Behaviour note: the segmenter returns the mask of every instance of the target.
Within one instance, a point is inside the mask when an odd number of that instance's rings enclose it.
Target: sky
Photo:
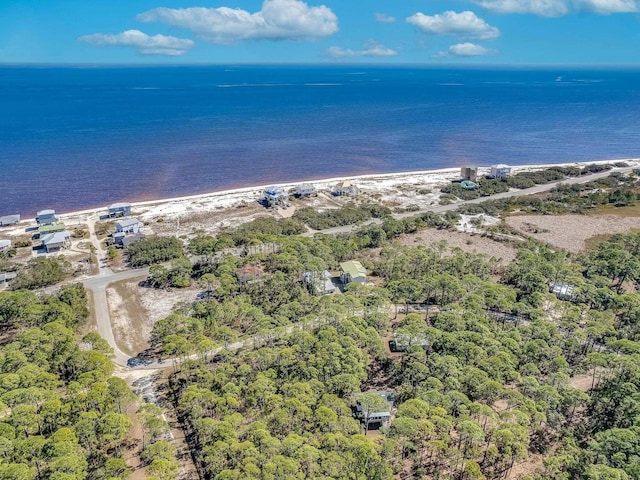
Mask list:
[[[262,0],[0,0],[0,64],[185,64],[314,63],[524,65],[640,65],[640,0]]]

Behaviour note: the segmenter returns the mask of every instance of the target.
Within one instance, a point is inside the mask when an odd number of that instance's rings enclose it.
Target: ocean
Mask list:
[[[336,66],[310,66],[0,67],[0,215],[18,213],[32,217],[38,209],[53,208],[61,212],[104,206],[117,201],[141,201],[194,194],[253,185],[362,174],[423,170],[465,165],[552,163],[640,157],[640,69],[579,69],[563,68],[511,69]]]

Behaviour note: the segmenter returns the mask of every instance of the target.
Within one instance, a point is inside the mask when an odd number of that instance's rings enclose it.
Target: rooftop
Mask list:
[[[41,238],[43,245],[62,243],[70,238],[70,233],[65,230],[59,232],[51,233],[46,235]]]
[[[126,202],[123,202],[119,203],[115,203],[109,206],[108,209],[110,210],[121,209],[129,207],[131,207],[131,204]]]
[[[392,408],[395,400],[395,393],[392,391],[368,391],[361,394],[375,394],[379,396],[387,402],[388,406],[386,410],[374,412],[369,412],[369,417],[373,417],[382,416],[388,415]],[[358,411],[362,413],[362,409],[358,402],[358,400],[356,397],[356,407]]]
[[[351,261],[344,262],[339,265],[342,271],[348,274],[353,278],[361,277],[362,276],[366,276],[367,272],[360,262],[351,260]]]
[[[0,223],[15,222],[19,222],[20,220],[20,215],[18,214],[11,214],[13,215],[8,215],[0,216]]]
[[[260,265],[250,265],[248,264],[241,267],[237,270],[237,276],[252,276],[259,275],[264,273],[264,268]]]
[[[117,222],[116,225],[122,228],[130,226],[141,223],[136,219],[134,218],[127,218],[129,219],[124,219]]]
[[[274,195],[283,194],[284,192],[282,188],[278,186],[270,186],[265,189],[265,193],[268,195]]]
[[[574,285],[566,283],[552,283],[550,286],[550,291],[554,294],[561,297],[572,297],[574,294]]]
[[[143,234],[138,233],[138,234],[131,235],[127,236],[125,235],[122,239],[122,246],[126,248],[134,242],[144,238]]]
[[[55,210],[51,209],[46,209],[37,212],[37,216],[42,216],[55,215]]]
[[[61,223],[57,224],[45,225],[38,227],[38,233],[41,235],[55,232],[59,232],[65,230],[65,225]]]

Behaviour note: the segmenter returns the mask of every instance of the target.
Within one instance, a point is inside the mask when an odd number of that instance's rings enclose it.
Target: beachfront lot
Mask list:
[[[264,195],[264,186],[246,188],[180,198],[134,203],[132,214],[144,224],[145,234],[175,236],[185,241],[197,233],[215,234],[225,227],[234,227],[262,216],[290,217],[297,208],[310,207],[319,210],[337,209],[350,202],[373,203],[385,206],[396,212],[435,209],[441,204],[441,188],[460,178],[460,168],[432,171],[360,176],[347,179],[358,187],[359,193],[357,197],[331,195],[332,188],[345,178],[326,179],[312,182],[318,194],[309,197],[297,198],[290,197],[288,208],[266,208],[258,202]],[[533,236],[554,245],[574,251],[581,249],[587,239],[613,225],[608,231],[627,231],[635,226],[634,218],[591,218],[589,223],[593,228],[583,225],[581,216],[549,216],[530,219],[514,216],[505,221],[523,236]],[[87,231],[87,237],[71,238],[68,246],[57,252],[82,267],[93,247],[99,259],[98,267],[83,269],[86,275],[95,274],[97,268],[106,266],[105,258],[104,235],[95,235],[105,209],[94,209],[61,214],[59,219],[73,231]],[[510,247],[488,239],[470,238],[475,232],[462,227],[459,234],[450,232],[443,236],[432,232],[424,233],[419,241],[428,242],[445,240],[468,251],[487,254],[507,261],[514,256]],[[25,239],[33,225],[33,220],[27,220],[15,226],[0,228],[0,235],[14,240]],[[43,252],[41,250],[20,248],[17,258],[23,262]],[[512,174],[546,169],[552,165],[514,166]],[[640,159],[627,159],[625,164],[635,168],[640,167]],[[292,193],[298,183],[280,185],[286,191]],[[478,175],[487,175],[489,167],[479,169]],[[583,167],[586,163],[570,163],[561,165]],[[541,222],[548,226],[530,227]],[[119,269],[125,265],[113,265]],[[31,246],[37,245],[36,239]]]

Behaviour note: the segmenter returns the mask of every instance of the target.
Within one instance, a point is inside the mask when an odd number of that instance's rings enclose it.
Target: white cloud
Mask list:
[[[523,14],[532,14],[547,17],[557,17],[569,14],[573,11],[586,11],[603,15],[615,13],[628,13],[640,11],[639,0],[471,0],[475,3],[488,10],[497,13],[508,14],[512,13]]]
[[[466,57],[481,56],[494,55],[498,53],[496,50],[486,48],[476,44],[465,42],[466,43],[461,43],[450,46],[448,50],[437,53],[434,57],[437,58]]]
[[[393,16],[388,15],[384,13],[375,13],[375,20],[380,23],[394,23],[397,19]]]
[[[104,34],[98,33],[82,36],[78,40],[92,45],[101,46],[123,46],[135,48],[140,54],[149,55],[161,55],[178,56],[184,54],[196,44],[191,40],[157,34],[159,35],[150,36],[138,30],[130,30],[116,34]]]
[[[474,0],[475,3],[492,12],[506,14],[512,13],[525,14],[529,13],[546,17],[556,17],[564,15],[569,12],[569,0]]]
[[[330,47],[327,51],[327,55],[333,58],[345,58],[361,56],[374,57],[382,57],[395,56],[398,52],[392,49],[388,48],[377,42],[373,41],[365,42],[364,48],[360,50],[345,49],[341,47],[335,46]]]
[[[574,4],[577,9],[589,11],[599,14],[605,15],[615,13],[630,13],[639,11],[638,0],[574,0]]]
[[[159,7],[140,14],[135,19],[144,22],[162,22],[176,27],[189,29],[201,38],[214,43],[232,43],[243,40],[271,39],[276,40],[298,40],[319,38],[330,35],[338,31],[338,18],[327,6],[311,7],[301,0],[265,0],[259,12],[251,13],[245,10],[225,7],[214,8],[196,7],[176,9]]]
[[[490,25],[470,11],[464,11],[459,13],[452,11],[447,11],[443,13],[430,16],[419,12],[407,18],[407,22],[416,26],[424,33],[429,34],[449,36],[457,36],[471,39],[490,40],[499,37],[500,33],[498,29]]]

